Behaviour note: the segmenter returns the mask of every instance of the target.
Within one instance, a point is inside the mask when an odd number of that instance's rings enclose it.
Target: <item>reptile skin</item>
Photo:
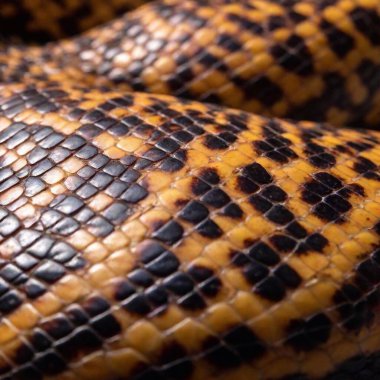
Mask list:
[[[2,45],[0,60],[0,380],[380,380],[380,133],[374,129],[380,120],[380,42],[380,0],[274,1],[186,1],[163,0],[143,7],[79,37],[39,47]],[[289,121],[167,95],[149,94],[148,91],[189,97],[267,114],[335,122],[335,126],[313,121]],[[359,128],[343,128],[346,122]]]
[[[75,39],[52,44],[42,48],[13,47],[0,49],[0,81],[29,83],[44,80],[113,88],[173,95],[216,103],[266,115],[331,122],[335,126],[351,124],[358,127],[379,126],[380,119],[380,0],[280,0],[246,0],[237,2],[230,0],[214,0],[211,7],[207,1],[163,0],[141,8],[103,27],[97,28]]]

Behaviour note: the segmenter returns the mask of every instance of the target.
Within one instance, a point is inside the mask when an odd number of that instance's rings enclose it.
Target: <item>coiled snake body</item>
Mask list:
[[[323,380],[380,379],[380,172],[380,134],[375,130],[380,122],[380,2],[376,0],[243,0],[187,1],[163,0],[142,7],[78,37],[38,47],[3,43],[0,52],[0,380]],[[313,121],[290,121],[272,116],[288,118]]]

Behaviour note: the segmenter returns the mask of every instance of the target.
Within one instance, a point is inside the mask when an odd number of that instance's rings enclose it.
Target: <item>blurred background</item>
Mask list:
[[[149,1],[150,0],[0,0],[0,15],[1,37],[16,39],[25,42],[45,42],[77,34],[94,26],[108,21],[121,14]]]

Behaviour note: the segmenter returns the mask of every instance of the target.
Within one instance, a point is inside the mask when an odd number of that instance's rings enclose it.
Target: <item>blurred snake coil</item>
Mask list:
[[[0,10],[0,380],[380,380],[380,0],[161,0],[141,5],[145,1],[63,0],[2,0]]]

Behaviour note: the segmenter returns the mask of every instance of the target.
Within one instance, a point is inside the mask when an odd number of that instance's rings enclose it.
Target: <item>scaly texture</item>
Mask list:
[[[163,96],[115,93],[55,88],[25,90],[14,87],[3,94],[1,109],[0,232],[1,236],[0,303],[0,379],[71,379],[112,380],[117,378],[138,380],[159,379],[321,379],[328,373],[341,373],[340,364],[359,355],[373,362],[380,349],[378,314],[380,267],[380,216],[379,133],[329,128],[312,124],[294,124]]]
[[[51,45],[41,49],[13,48],[0,54],[0,77],[5,81],[20,81],[52,80],[108,87],[167,94],[221,104],[262,114],[330,122],[336,126],[351,124],[359,127],[378,126],[380,122],[380,0],[331,0],[327,1],[249,0],[236,2],[230,0],[200,1],[162,0],[140,8],[124,17],[75,39]]]
[[[2,0],[0,3],[0,24],[1,26],[0,37],[11,37],[30,42],[43,42],[73,35],[110,20],[115,17],[148,1],[149,0],[37,0]]]
[[[112,23],[80,37],[39,48],[15,46],[2,47],[0,63],[0,380],[377,380],[380,376],[380,131],[340,128],[312,122],[292,122],[163,95],[125,92],[126,88],[179,94],[181,86],[187,86],[184,95],[281,115],[315,116],[316,120],[370,124],[378,122],[379,82],[379,0],[303,1],[215,0],[212,7],[206,2],[164,0],[144,7]],[[247,66],[250,74],[235,85],[228,57],[235,57],[236,69]],[[220,90],[226,77],[234,90],[224,99]],[[199,93],[190,87],[198,78],[205,86]],[[245,83],[250,83],[251,90],[238,96]],[[265,103],[278,95],[272,105]]]

